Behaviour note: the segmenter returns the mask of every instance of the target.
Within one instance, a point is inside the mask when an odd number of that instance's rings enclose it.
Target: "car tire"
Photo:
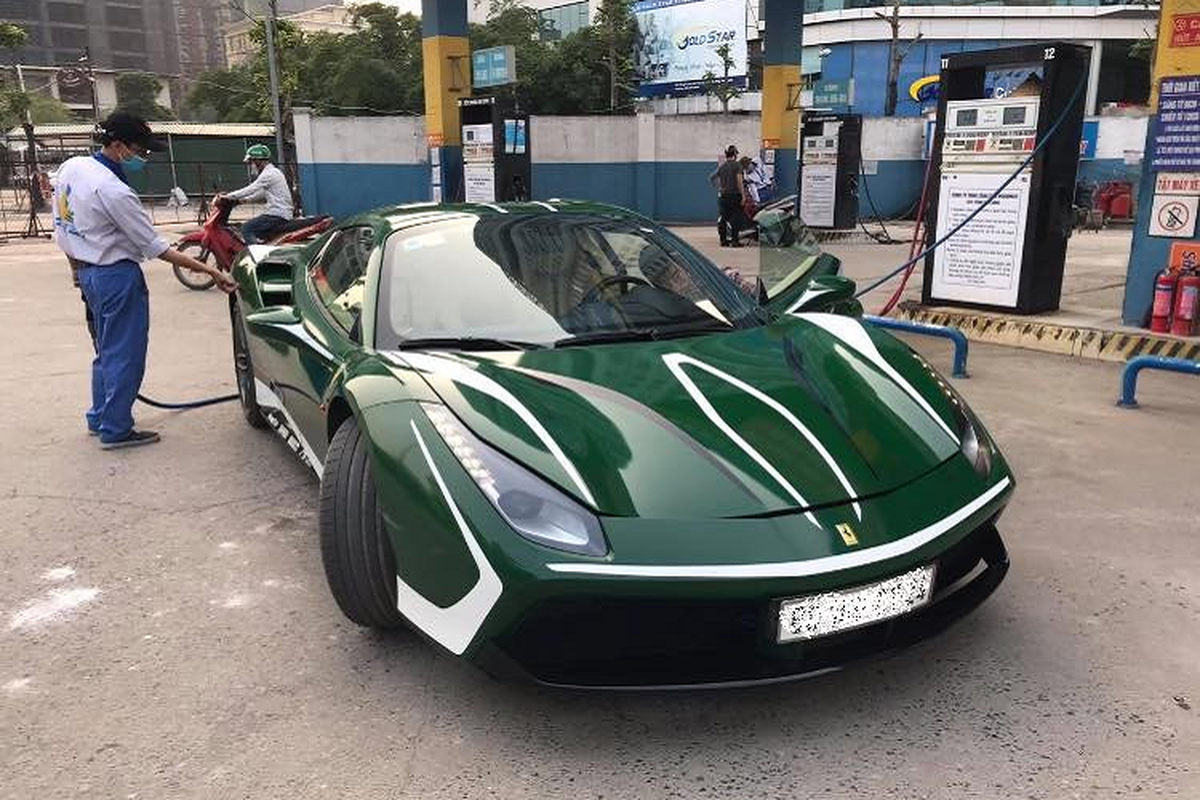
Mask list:
[[[255,375],[248,345],[248,337],[245,323],[235,297],[230,304],[234,367],[240,405],[245,419],[252,428],[268,428],[268,422],[256,400]]]
[[[397,608],[396,594],[397,590],[395,561],[378,502],[366,441],[354,418],[350,417],[341,424],[330,443],[322,473],[319,512],[321,553],[328,584],[335,600],[345,616],[360,626],[387,630],[403,626],[404,620]]]
[[[178,281],[190,290],[199,291],[205,291],[211,288],[215,283],[215,279],[207,273],[197,273],[177,265],[172,265],[173,272]],[[179,243],[174,249],[193,257],[206,264],[211,256],[211,252],[196,241]]]

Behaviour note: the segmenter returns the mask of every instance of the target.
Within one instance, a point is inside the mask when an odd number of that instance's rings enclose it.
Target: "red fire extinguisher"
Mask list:
[[[1197,318],[1200,313],[1200,275],[1193,271],[1185,274],[1179,278],[1172,318],[1171,333],[1180,336],[1192,336],[1196,334],[1197,328]]]
[[[1150,328],[1153,333],[1166,333],[1170,331],[1172,311],[1175,301],[1176,288],[1179,280],[1178,274],[1167,268],[1158,275],[1155,284],[1152,315]]]

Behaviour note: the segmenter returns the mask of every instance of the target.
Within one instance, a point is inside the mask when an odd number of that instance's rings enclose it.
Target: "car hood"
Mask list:
[[[420,372],[433,389],[475,434],[603,514],[666,518],[698,518],[751,516],[846,503],[888,492],[923,475],[959,451],[950,392],[938,376],[905,345],[851,317],[803,313],[765,327],[678,339],[499,353],[401,352],[388,356]]]

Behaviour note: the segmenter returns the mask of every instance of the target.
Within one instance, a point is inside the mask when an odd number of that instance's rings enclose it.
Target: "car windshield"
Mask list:
[[[670,337],[760,325],[760,309],[748,292],[666,230],[636,218],[568,212],[463,214],[402,228],[387,241],[379,292],[377,346],[384,348],[421,344],[453,346],[454,340],[532,346],[564,346],[591,341]]]

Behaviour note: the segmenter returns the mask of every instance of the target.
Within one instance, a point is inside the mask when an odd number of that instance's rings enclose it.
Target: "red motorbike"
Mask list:
[[[218,268],[225,272],[229,272],[236,257],[246,246],[241,237],[229,223],[229,215],[238,202],[222,197],[213,202],[208,216],[201,228],[186,235],[177,242],[175,247],[205,263],[211,258],[215,260]],[[299,217],[289,221],[274,230],[270,239],[263,244],[277,245],[301,242],[317,236],[329,228],[333,220],[331,216]],[[208,290],[216,282],[208,275],[173,266],[175,277],[187,288],[198,291]]]

